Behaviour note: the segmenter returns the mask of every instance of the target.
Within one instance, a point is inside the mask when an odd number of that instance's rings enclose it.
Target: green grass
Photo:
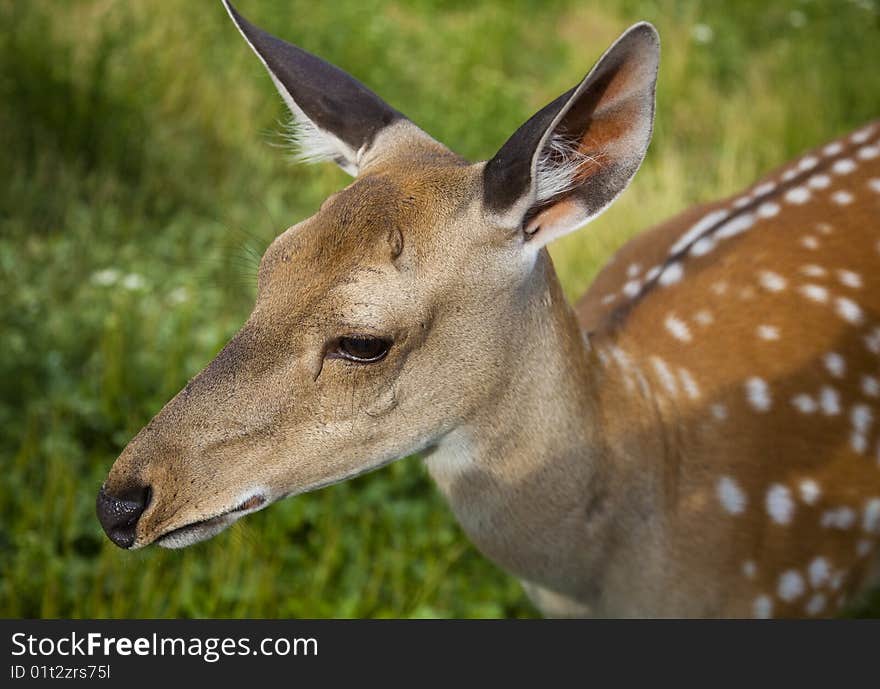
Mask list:
[[[470,547],[418,460],[409,458],[375,474],[276,505],[206,543],[178,553],[156,549],[124,554],[104,539],[94,516],[93,495],[124,443],[216,352],[246,317],[254,294],[255,258],[276,233],[315,211],[322,199],[348,180],[335,166],[291,167],[275,144],[284,112],[268,78],[216,3],[176,0],[0,2],[0,52],[0,522],[0,616],[114,617],[119,616],[534,616],[518,585]],[[655,139],[647,161],[631,189],[599,221],[553,246],[554,257],[569,294],[579,295],[611,252],[636,232],[695,202],[728,194],[800,151],[879,115],[880,22],[877,2],[744,0],[733,3],[651,0],[472,2],[453,0],[315,2],[238,0],[252,20],[353,72],[433,135],[473,160],[488,157],[530,113],[576,82],[623,27],[641,18],[656,22],[664,42]],[[880,599],[855,612],[880,616]]]

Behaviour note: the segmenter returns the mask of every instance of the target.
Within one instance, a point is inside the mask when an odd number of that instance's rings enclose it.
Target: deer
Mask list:
[[[260,259],[256,304],[240,331],[124,448],[97,494],[97,516],[110,539],[121,548],[184,547],[211,537],[243,517],[282,499],[375,471],[402,457],[419,454],[466,535],[486,557],[518,579],[540,613],[550,617],[812,617],[837,615],[880,579],[880,120],[811,150],[732,197],[692,208],[635,236],[614,255],[576,306],[568,304],[546,248],[550,242],[596,218],[624,191],[643,162],[652,136],[660,46],[656,28],[642,21],[625,30],[579,83],[530,117],[488,161],[469,162],[447,148],[344,71],[256,27],[224,0],[234,26],[264,66],[298,126],[299,155],[309,162],[334,161],[354,178],[314,214],[278,235]]]

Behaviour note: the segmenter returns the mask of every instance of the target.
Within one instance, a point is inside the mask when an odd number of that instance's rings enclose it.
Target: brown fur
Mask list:
[[[105,486],[110,495],[148,484],[153,498],[137,525],[135,548],[156,542],[178,547],[212,535],[242,515],[283,497],[337,482],[419,450],[467,534],[487,556],[523,580],[527,591],[546,614],[620,616],[749,616],[761,595],[771,598],[774,614],[805,614],[810,597],[809,562],[819,555],[831,561],[833,576],[815,586],[829,601],[815,614],[828,614],[860,590],[874,574],[860,544],[867,539],[874,554],[878,535],[862,530],[864,501],[880,494],[880,473],[873,453],[880,426],[877,399],[865,399],[875,413],[866,454],[852,451],[849,409],[859,397],[858,374],[878,374],[877,357],[865,349],[864,336],[880,319],[877,228],[880,195],[865,187],[869,176],[880,177],[877,160],[867,161],[801,206],[783,200],[818,167],[760,200],[780,203],[780,213],[723,242],[706,256],[669,255],[670,246],[712,207],[730,207],[729,201],[687,212],[630,242],[599,277],[575,312],[567,305],[546,250],[530,248],[519,223],[504,222],[483,207],[482,164],[469,165],[404,120],[379,133],[353,184],[328,199],[317,214],[280,235],[262,258],[256,307],[239,333],[131,442],[113,466]],[[797,275],[803,263],[824,264],[832,300],[847,293],[858,301],[864,320],[857,328],[795,291],[800,284],[818,280]],[[394,340],[387,357],[377,364],[355,364],[327,355],[341,336],[374,335]],[[790,404],[791,396],[832,383],[840,392],[840,415],[802,414]],[[627,128],[645,127],[646,108],[624,108],[593,135],[625,141]],[[796,504],[789,524],[773,523],[764,500],[773,483],[789,488]],[[717,491],[720,476],[734,477],[747,501],[741,514],[727,513]],[[685,267],[682,281],[666,286],[644,278],[648,269],[677,260]],[[751,375],[767,381],[773,407],[757,411],[742,386]],[[842,506],[857,510],[857,524],[841,529],[821,526],[823,511]],[[846,377],[831,380],[819,361],[830,350],[845,357]],[[798,571],[807,589],[784,601],[779,576]],[[670,313],[682,318],[690,328],[687,342],[678,341],[665,326]],[[827,196],[843,183],[857,191],[853,204],[834,206]],[[806,477],[821,485],[820,498],[804,505],[797,488]],[[785,278],[786,290],[768,291],[756,278],[765,269]],[[836,283],[835,269],[855,270],[864,282],[858,289]],[[632,263],[638,263],[639,293],[623,295]],[[779,329],[779,341],[763,341],[754,334],[763,322]],[[667,389],[652,356],[676,375],[676,391]],[[822,248],[812,251],[797,244],[804,233],[816,234]],[[609,91],[625,94],[632,67]],[[693,321],[700,310],[711,310],[711,327]],[[551,206],[544,213],[572,214],[574,206]],[[759,207],[757,202],[732,211],[732,219]],[[716,404],[724,404],[725,419],[711,415]],[[822,165],[856,153],[853,146]],[[728,284],[723,295],[712,290],[721,280]],[[687,389],[685,369],[699,392]],[[820,221],[833,229],[818,235]],[[590,146],[610,151],[605,140]]]

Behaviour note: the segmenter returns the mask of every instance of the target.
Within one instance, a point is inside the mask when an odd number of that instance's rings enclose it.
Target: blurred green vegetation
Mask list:
[[[130,437],[216,352],[246,317],[253,298],[256,260],[273,235],[309,214],[348,178],[333,166],[294,167],[275,146],[285,111],[262,67],[242,42],[217,1],[0,0],[0,190],[0,615],[37,617],[178,616],[534,616],[517,583],[485,560],[469,545],[417,459],[408,459],[367,477],[280,503],[208,542],[183,551],[120,552],[103,537],[94,515],[94,495],[114,459]],[[473,160],[489,157],[530,113],[575,83],[624,27],[641,18],[657,24],[664,42],[655,139],[647,161],[631,189],[600,220],[552,247],[568,293],[580,294],[609,254],[633,234],[695,202],[727,195],[798,152],[879,115],[880,9],[876,0],[739,0],[735,3],[688,0],[537,0],[478,2],[448,0],[313,2],[306,0],[239,0],[239,8],[255,22],[349,70],[439,139]],[[880,615],[880,599],[854,613]]]

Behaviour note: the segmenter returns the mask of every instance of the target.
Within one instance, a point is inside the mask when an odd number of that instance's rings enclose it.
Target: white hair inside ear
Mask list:
[[[543,147],[536,163],[535,176],[536,202],[543,202],[572,190],[578,186],[578,171],[583,172],[583,168],[586,164],[599,165],[596,158],[579,150],[577,142],[558,133],[553,133]]]
[[[270,72],[270,76],[279,93],[290,111],[291,116],[285,124],[283,135],[285,140],[293,151],[293,161],[307,163],[334,162],[352,177],[358,175],[357,152],[336,136],[319,128],[298,106],[282,83]]]
[[[343,143],[332,135],[322,131],[312,122],[306,118],[298,118],[294,112],[284,123],[282,134],[285,143],[291,153],[292,162],[311,164],[325,162],[335,162],[349,174],[356,175],[358,171],[357,165],[348,162],[348,158],[340,152]]]

